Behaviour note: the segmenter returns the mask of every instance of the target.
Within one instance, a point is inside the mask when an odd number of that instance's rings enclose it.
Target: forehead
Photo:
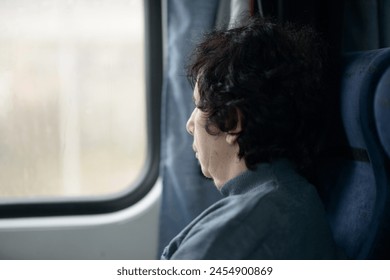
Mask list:
[[[198,101],[200,97],[199,94],[198,83],[196,82],[193,92],[193,99],[194,101]]]

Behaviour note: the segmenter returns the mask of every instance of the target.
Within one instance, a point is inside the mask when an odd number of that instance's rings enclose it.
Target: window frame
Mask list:
[[[162,54],[163,50],[162,45],[162,9],[160,0],[144,0],[144,18],[145,30],[144,34],[145,44],[145,77],[147,148],[144,166],[139,177],[124,190],[120,193],[95,197],[57,198],[38,198],[34,199],[24,198],[12,199],[0,203],[0,218],[44,217],[63,216],[85,215],[111,213],[127,208],[141,200],[154,186],[159,176],[160,154],[160,128],[162,77]]]

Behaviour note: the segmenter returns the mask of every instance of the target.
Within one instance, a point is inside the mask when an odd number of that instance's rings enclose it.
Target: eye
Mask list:
[[[198,108],[194,95],[192,98],[192,101],[195,107]]]
[[[199,103],[198,105],[195,101],[194,104],[195,109],[197,109],[201,110],[201,107],[199,105]]]

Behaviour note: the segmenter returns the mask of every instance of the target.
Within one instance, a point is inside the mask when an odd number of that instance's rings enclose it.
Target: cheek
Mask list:
[[[210,144],[212,143],[209,143],[207,135],[205,130],[201,127],[197,127],[198,130],[197,131],[194,136],[194,145],[198,154],[197,155],[199,160],[203,163],[206,159],[206,158],[209,154]]]

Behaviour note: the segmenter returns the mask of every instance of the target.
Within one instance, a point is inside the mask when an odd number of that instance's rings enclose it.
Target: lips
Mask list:
[[[198,153],[195,147],[194,146],[192,147],[195,154],[195,157],[198,158]]]

